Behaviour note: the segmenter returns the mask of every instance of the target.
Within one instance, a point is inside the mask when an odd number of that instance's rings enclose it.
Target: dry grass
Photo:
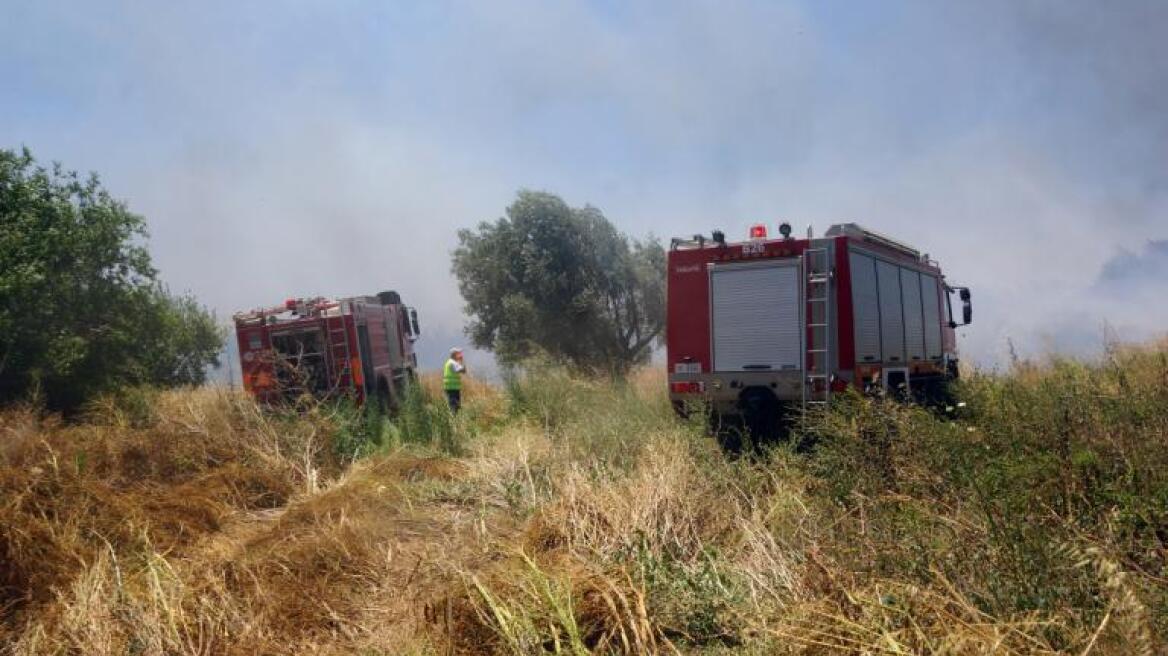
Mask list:
[[[1154,494],[1165,437],[1168,365],[1155,347],[1116,353],[1125,381],[1102,365],[1028,365],[1015,377],[976,380],[965,393],[980,408],[956,422],[885,404],[858,401],[818,424],[819,450],[811,457],[779,451],[760,461],[727,461],[699,427],[676,421],[664,397],[662,372],[648,369],[623,385],[578,381],[552,370],[499,388],[472,381],[460,417],[443,416],[441,398],[418,398],[375,453],[347,467],[332,442],[352,437],[341,416],[319,408],[295,418],[261,412],[247,400],[221,391],[199,390],[99,403],[85,423],[66,425],[19,408],[0,417],[0,654],[476,654],[480,653],[1099,654],[1159,653],[1168,601],[1154,505],[1119,493]],[[1044,439],[1056,453],[1061,438],[1078,470],[1042,469]],[[1007,464],[1030,492],[1019,501],[1018,490],[989,475]],[[1044,433],[1041,417],[1066,419],[1074,434]],[[1125,407],[1091,398],[1134,389]],[[1122,486],[1124,471],[1143,477],[1143,487]],[[1029,502],[1037,511],[1011,517],[1016,502]],[[1058,379],[1061,402],[1043,396]],[[985,504],[967,495],[970,488],[986,492]],[[1150,463],[1123,471],[1123,459]]]

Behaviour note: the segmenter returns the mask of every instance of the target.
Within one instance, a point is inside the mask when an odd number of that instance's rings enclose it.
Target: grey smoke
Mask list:
[[[1165,326],[1158,304],[1138,309],[1163,280],[1121,304],[1097,285],[1116,253],[1168,237],[1168,2],[1010,1],[967,3],[740,2],[646,3],[439,2],[408,6],[361,1],[275,5],[216,2],[180,5],[54,1],[9,6],[0,27],[0,147],[28,145],[43,158],[102,173],[109,188],[150,220],[156,263],[175,291],[190,290],[227,317],[235,310],[279,302],[288,295],[354,295],[395,287],[421,310],[428,332],[421,347],[435,360],[458,338],[464,317],[448,264],[457,229],[499,216],[518,188],[548,189],[576,206],[591,202],[630,234],[682,235],[721,227],[734,237],[755,221],[826,225],[853,220],[914,243],[940,260],[951,280],[974,288],[977,320],[961,340],[965,355],[982,363],[1004,362],[1008,338],[1026,353],[1061,347],[1077,351],[1109,321],[1122,337],[1141,338]]]
[[[1129,294],[1134,290],[1149,288],[1161,288],[1168,279],[1168,240],[1150,240],[1144,244],[1143,248],[1135,252],[1123,249],[1108,260],[1099,275],[1098,284],[1100,290],[1106,293],[1114,293]]]

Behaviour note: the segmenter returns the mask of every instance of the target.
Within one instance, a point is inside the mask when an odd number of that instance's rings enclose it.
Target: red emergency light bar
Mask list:
[[[751,226],[749,234],[751,239],[767,239],[767,229],[766,225],[761,223]]]

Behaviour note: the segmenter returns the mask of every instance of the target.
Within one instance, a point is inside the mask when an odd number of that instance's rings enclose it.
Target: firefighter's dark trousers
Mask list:
[[[445,390],[446,396],[451,412],[456,414],[459,410],[461,405],[461,390]]]

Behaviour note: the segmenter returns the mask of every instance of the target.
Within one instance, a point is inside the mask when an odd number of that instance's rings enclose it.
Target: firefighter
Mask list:
[[[455,347],[450,350],[450,356],[444,365],[443,374],[443,387],[451,412],[456,413],[460,410],[461,403],[462,376],[466,370],[463,360],[462,348]]]

